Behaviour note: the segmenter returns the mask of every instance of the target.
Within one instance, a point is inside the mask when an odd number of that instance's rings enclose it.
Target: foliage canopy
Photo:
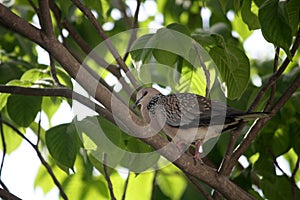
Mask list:
[[[45,194],[57,186],[62,199],[193,199],[197,196],[201,199],[219,199],[223,196],[228,199],[296,199],[300,197],[300,172],[299,168],[300,158],[300,80],[299,55],[300,33],[299,29],[300,15],[299,1],[259,0],[248,1],[210,0],[206,1],[186,0],[182,1],[174,0],[82,0],[63,1],[41,0],[16,1],[2,0],[0,4],[0,127],[2,156],[0,170],[1,198],[8,189],[1,175],[6,155],[16,151],[23,140],[31,145],[42,162],[33,187],[41,187]],[[228,105],[246,111],[266,111],[272,113],[272,118],[259,120],[252,124],[241,123],[236,131],[222,134],[214,147],[204,159],[205,165],[194,164],[192,156],[187,152],[172,164],[161,166],[162,157],[159,153],[148,154],[162,147],[169,141],[161,135],[150,138],[137,139],[142,133],[133,124],[142,122],[133,109],[126,110],[134,104],[136,89],[141,86],[155,86],[170,92],[191,92],[216,99],[227,100]],[[70,123],[51,126],[51,120],[63,102],[67,102],[71,108],[77,101],[94,110],[93,116],[82,118],[75,116]],[[274,45],[274,52],[265,52],[270,56],[253,57],[245,51],[245,42],[260,31],[266,41]],[[40,46],[49,54],[49,64],[41,61]],[[47,116],[50,127],[41,127],[41,112]],[[36,135],[37,141],[27,140],[26,130],[30,130]],[[284,170],[278,158],[283,158],[287,163],[289,171]],[[77,91],[79,84],[89,95],[82,95]],[[98,124],[104,134],[106,141],[98,135]],[[160,151],[163,156],[170,159],[172,153]],[[138,172],[128,171],[133,164]],[[145,159],[134,155],[150,155]],[[110,148],[109,143],[118,148]],[[8,192],[11,198],[18,199]],[[133,153],[128,155],[124,151]]]

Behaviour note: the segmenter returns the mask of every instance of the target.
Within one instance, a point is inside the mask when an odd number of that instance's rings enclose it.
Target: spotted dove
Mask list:
[[[240,121],[247,121],[267,117],[268,113],[258,112],[248,113],[229,107],[224,103],[211,100],[205,97],[189,93],[180,93],[165,95],[162,94],[157,90],[153,88],[145,88],[138,91],[137,96],[137,100],[135,103],[134,107],[141,105],[141,112],[142,116],[147,123],[151,123],[153,128],[159,131],[163,129],[169,137],[170,137],[177,143],[182,143],[182,142],[190,144],[195,141],[196,146],[194,158],[202,162],[199,152],[200,146],[211,138],[219,136],[222,132],[236,128]]]

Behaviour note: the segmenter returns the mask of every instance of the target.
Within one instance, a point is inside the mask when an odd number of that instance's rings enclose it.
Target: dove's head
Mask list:
[[[158,94],[160,94],[161,93],[157,90],[153,88],[144,88],[139,90],[136,97],[136,101],[134,105],[134,108],[140,105],[141,105],[141,108],[146,107],[154,96]]]

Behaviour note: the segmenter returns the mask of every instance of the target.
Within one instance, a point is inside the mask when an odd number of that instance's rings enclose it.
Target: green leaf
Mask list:
[[[40,187],[43,191],[45,195],[47,193],[56,186],[53,181],[53,180],[49,174],[49,173],[46,168],[42,165],[41,165],[39,169],[35,178],[34,184],[34,188]],[[69,176],[55,164],[54,165],[53,159],[50,158],[50,162],[49,160],[48,162],[53,172],[60,183],[61,183]]]
[[[166,167],[163,167],[159,172],[157,178],[157,183],[164,194],[170,198],[171,199],[181,199],[182,195],[185,190],[187,183],[181,171],[173,165],[171,164]]]
[[[185,26],[181,24],[175,23],[171,23],[173,24],[170,24],[165,28],[179,32],[188,36],[192,35],[191,34],[188,28]]]
[[[58,97],[43,97],[42,106],[43,111],[45,112],[49,120],[49,122],[50,122],[53,116],[59,108],[62,102],[62,98]]]
[[[64,124],[53,127],[46,131],[46,144],[52,157],[60,164],[64,166],[72,169],[74,164],[79,147],[78,136],[74,126],[74,124]]]
[[[58,67],[56,67],[56,69],[57,77],[60,83],[65,86],[69,88],[73,88],[73,84],[72,83],[71,78],[62,68]]]
[[[2,63],[0,59],[0,84],[4,84],[14,79],[19,79],[24,71],[24,70],[17,65],[17,64],[10,62],[4,62]],[[1,56],[1,51],[0,53],[0,58]]]
[[[253,30],[258,29],[260,28],[259,19],[258,21],[258,16],[252,12],[251,7],[255,7],[254,6],[257,8],[255,4],[251,1],[250,0],[246,0],[245,2],[244,0],[242,6],[241,11],[241,15],[243,20],[248,26],[249,30]]]
[[[287,3],[287,10],[289,19],[289,23],[292,29],[292,35],[296,35],[298,29],[299,21],[300,23],[299,15],[300,9],[300,5],[298,0],[289,0]]]
[[[68,197],[68,198],[76,200],[85,199],[89,200],[96,199],[109,199],[109,192],[107,186],[106,186],[104,177],[96,178],[94,180],[90,179],[86,179],[81,176],[82,175],[76,174],[72,174],[74,175],[69,176],[65,182],[64,182],[63,186]]]
[[[222,79],[221,81],[226,83],[227,91],[227,97],[230,99],[235,99],[239,98],[247,87],[250,75],[250,64],[248,59],[244,52],[237,48],[233,46],[228,46],[224,49],[219,47],[213,47],[209,52],[214,61],[217,66]]]
[[[251,35],[253,31],[250,31],[248,26],[246,25],[241,16],[237,15],[234,18],[234,20],[232,22],[233,29],[236,31],[243,40],[244,41]]]
[[[298,163],[297,164],[298,156],[294,149],[292,148],[285,154],[284,155],[285,159],[289,162],[291,172],[293,172]],[[300,181],[300,172],[298,169],[295,175],[295,180],[296,182]],[[298,144],[299,146],[299,143]]]
[[[177,55],[164,50],[158,49],[153,49],[153,55],[158,62],[165,65],[172,67],[173,67],[173,66],[176,62],[178,57]]]
[[[194,39],[200,44],[204,47],[210,46],[214,45],[222,47],[222,48],[225,47],[225,42],[223,38],[223,37],[218,34],[202,32],[201,33],[193,35],[192,38]]]
[[[195,68],[192,66],[186,63],[182,68],[181,71],[181,76],[179,81],[175,88],[176,88],[177,91],[182,92],[190,92],[195,93],[199,95],[204,96],[206,95],[206,78],[203,69],[200,67]]]
[[[147,173],[142,173],[137,176],[130,174],[130,183],[128,186],[126,195],[126,199],[151,199],[152,187],[153,183],[154,173],[153,172],[149,172]]]
[[[109,166],[114,166],[118,165],[123,158],[124,151],[125,147],[122,136],[122,131],[116,126],[107,120],[102,118],[92,117],[88,117],[80,121],[76,122],[76,127],[79,133],[80,138],[82,141],[84,148],[91,152],[93,156],[101,162],[103,162],[104,157],[103,156],[105,153],[107,156],[107,162]]]
[[[146,34],[137,39],[132,46],[130,52],[131,58],[135,61],[139,61],[146,62],[151,54],[152,49],[147,48],[147,44],[153,36],[155,34]]]
[[[34,96],[13,95],[9,95],[7,102],[7,110],[10,117],[14,122],[23,127],[28,127],[34,120],[37,114],[41,109],[42,97]]]
[[[156,49],[160,49],[171,52],[175,54],[182,56],[180,57],[185,57],[189,55],[190,50],[193,46],[192,47],[192,42],[193,42],[191,37],[184,34],[175,30],[164,28],[160,28],[157,32],[148,44],[152,46],[152,47]]]
[[[288,18],[286,6],[287,2],[283,1],[273,0],[268,0],[263,3],[259,10],[259,18],[261,26],[262,33],[265,39],[270,42],[272,43],[276,46],[278,46],[284,49],[287,55],[290,57],[290,55],[289,48],[292,42],[292,30],[288,22]]]
[[[45,69],[31,69],[27,71],[22,75],[22,76],[20,80],[23,81],[28,81],[32,83],[33,84],[40,84],[50,86],[54,85],[49,71]]]
[[[272,179],[264,178],[260,181],[260,185],[266,198],[268,199],[277,200],[288,199],[292,199],[292,193],[290,184],[290,180],[285,176],[276,176],[274,175]]]
[[[10,94],[4,93],[0,93],[0,111],[6,106],[8,97],[10,96]]]
[[[273,152],[275,156],[277,156],[281,155],[285,153],[289,150],[290,147],[288,146],[290,145],[289,136],[283,129],[279,128],[275,131],[275,132],[272,139],[272,152]]]
[[[22,141],[22,138],[16,134],[16,132],[10,127],[4,124],[2,124],[3,128],[3,132],[6,144],[6,153],[9,154],[15,150],[19,147]],[[25,130],[22,128],[16,127],[21,133],[25,133]],[[0,142],[0,149],[3,150],[3,144],[4,143]]]

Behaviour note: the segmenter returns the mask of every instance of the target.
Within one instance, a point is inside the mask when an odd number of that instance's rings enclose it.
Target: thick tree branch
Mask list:
[[[29,23],[12,12],[2,4],[0,2],[0,24],[26,37],[32,41],[36,43],[41,44],[43,43],[43,40],[40,33],[40,30],[35,27]]]
[[[16,196],[8,191],[0,188],[0,196],[2,199],[9,200],[22,200]]]

